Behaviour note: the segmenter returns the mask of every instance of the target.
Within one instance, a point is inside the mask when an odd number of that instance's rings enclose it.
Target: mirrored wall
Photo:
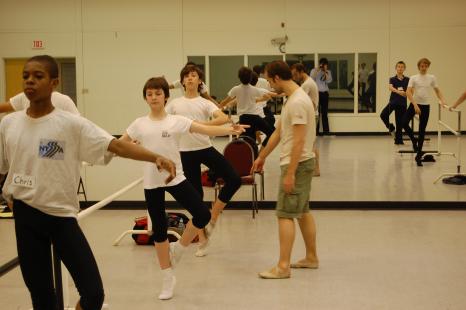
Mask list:
[[[264,66],[268,63],[275,60],[285,60],[290,66],[296,63],[303,63],[308,74],[314,68],[318,68],[320,59],[326,58],[328,62],[328,69],[332,76],[332,81],[328,83],[329,93],[329,113],[344,113],[348,114],[377,113],[376,103],[377,59],[377,53],[292,53],[283,55],[245,55],[223,56],[188,56],[188,60],[197,64],[207,73],[206,82],[209,87],[211,95],[220,100],[226,97],[229,90],[240,82],[237,76],[238,69],[243,65],[252,68],[257,65]],[[280,113],[281,102],[272,102],[272,109],[276,114]]]

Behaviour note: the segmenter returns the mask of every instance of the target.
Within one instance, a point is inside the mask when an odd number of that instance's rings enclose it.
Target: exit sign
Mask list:
[[[35,49],[43,49],[45,46],[43,41],[41,40],[33,40],[32,48]]]

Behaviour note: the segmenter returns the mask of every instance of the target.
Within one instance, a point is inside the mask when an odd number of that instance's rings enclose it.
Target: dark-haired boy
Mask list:
[[[402,120],[407,108],[407,103],[406,92],[408,85],[409,81],[409,77],[404,76],[404,72],[406,68],[406,64],[402,61],[398,61],[396,65],[396,75],[389,79],[389,89],[391,93],[390,96],[389,102],[385,108],[381,111],[380,117],[391,134],[395,130],[395,144],[399,145],[404,144],[402,138],[402,133],[403,125]],[[396,128],[392,123],[389,122],[389,117],[393,110],[395,113]]]
[[[83,310],[100,309],[104,299],[103,285],[97,265],[91,249],[76,220],[79,207],[79,202],[76,193],[78,186],[80,165],[82,161],[93,163],[105,163],[107,150],[122,157],[152,162],[160,168],[169,171],[167,182],[176,176],[175,165],[169,160],[134,144],[117,140],[89,120],[55,108],[51,102],[51,95],[58,82],[58,66],[55,60],[47,55],[31,57],[26,63],[23,72],[23,90],[30,102],[29,109],[7,115],[0,124],[0,174],[9,173],[3,188],[3,195],[8,202],[12,202],[15,219],[15,228],[19,261],[24,281],[30,292],[34,309],[56,309],[57,301],[52,279],[53,277],[50,248],[52,244],[74,280],[81,298],[76,307]]]

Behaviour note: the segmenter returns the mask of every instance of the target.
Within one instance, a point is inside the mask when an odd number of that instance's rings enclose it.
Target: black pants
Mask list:
[[[167,217],[165,209],[165,191],[169,192],[182,207],[186,209],[192,216],[193,225],[198,228],[204,228],[209,223],[211,215],[208,207],[204,205],[201,196],[186,179],[180,183],[174,186],[156,188],[154,189],[145,189],[144,192],[148,210],[152,223],[152,229],[154,233],[154,238],[155,242],[164,242],[167,238],[167,232],[168,226]]]
[[[255,141],[256,139],[256,131],[262,131],[266,136],[266,138],[261,145],[266,146],[267,143],[275,128],[270,126],[264,119],[257,115],[249,114],[242,114],[239,118],[240,125],[241,124],[249,125],[250,127],[246,129],[244,134],[250,137]]]
[[[275,130],[275,118],[273,113],[269,107],[267,106],[266,105],[263,109],[263,110],[265,117],[264,119],[267,124],[274,130]]]
[[[395,141],[398,142],[402,142],[403,117],[407,110],[406,105],[398,104],[390,104],[390,103],[386,105],[386,106],[382,111],[380,115],[380,117],[387,128],[388,129],[390,129],[390,126],[389,117],[392,112],[395,111],[395,120],[396,124],[395,137]]]
[[[329,93],[327,92],[319,92],[319,113],[321,118],[322,124],[323,133],[325,134],[329,132],[328,113]],[[319,130],[317,130],[317,133],[319,133]]]
[[[227,204],[241,185],[241,180],[240,178],[231,165],[214,147],[208,147],[210,148],[194,151],[180,152],[184,173],[187,179],[199,193],[203,200],[203,191],[201,179],[201,164],[203,164],[215,172],[216,177],[222,177],[226,184],[221,188],[218,199]]]
[[[418,153],[420,157],[422,154],[422,149],[425,136],[425,132],[429,117],[430,111],[430,105],[418,105],[422,113],[419,116],[419,134],[417,143]],[[414,116],[415,112],[413,104],[410,104],[403,118],[403,127],[413,143],[414,146],[416,142],[413,131],[409,125],[409,123]]]
[[[85,310],[100,310],[104,300],[104,290],[98,267],[90,247],[75,218],[50,216],[18,200],[14,200],[13,207],[18,254],[20,266],[24,281],[30,292],[34,310],[57,310],[57,299],[54,290],[52,264],[51,245],[53,244],[60,258],[72,276],[80,296],[81,307]]]

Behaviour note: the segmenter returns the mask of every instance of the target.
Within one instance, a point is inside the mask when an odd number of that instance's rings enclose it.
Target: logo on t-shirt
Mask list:
[[[170,136],[169,132],[167,131],[162,131],[162,137],[165,138],[169,138]]]
[[[58,141],[43,139],[40,140],[39,151],[39,158],[45,158],[57,160],[64,160],[64,151],[66,142],[64,141]]]

